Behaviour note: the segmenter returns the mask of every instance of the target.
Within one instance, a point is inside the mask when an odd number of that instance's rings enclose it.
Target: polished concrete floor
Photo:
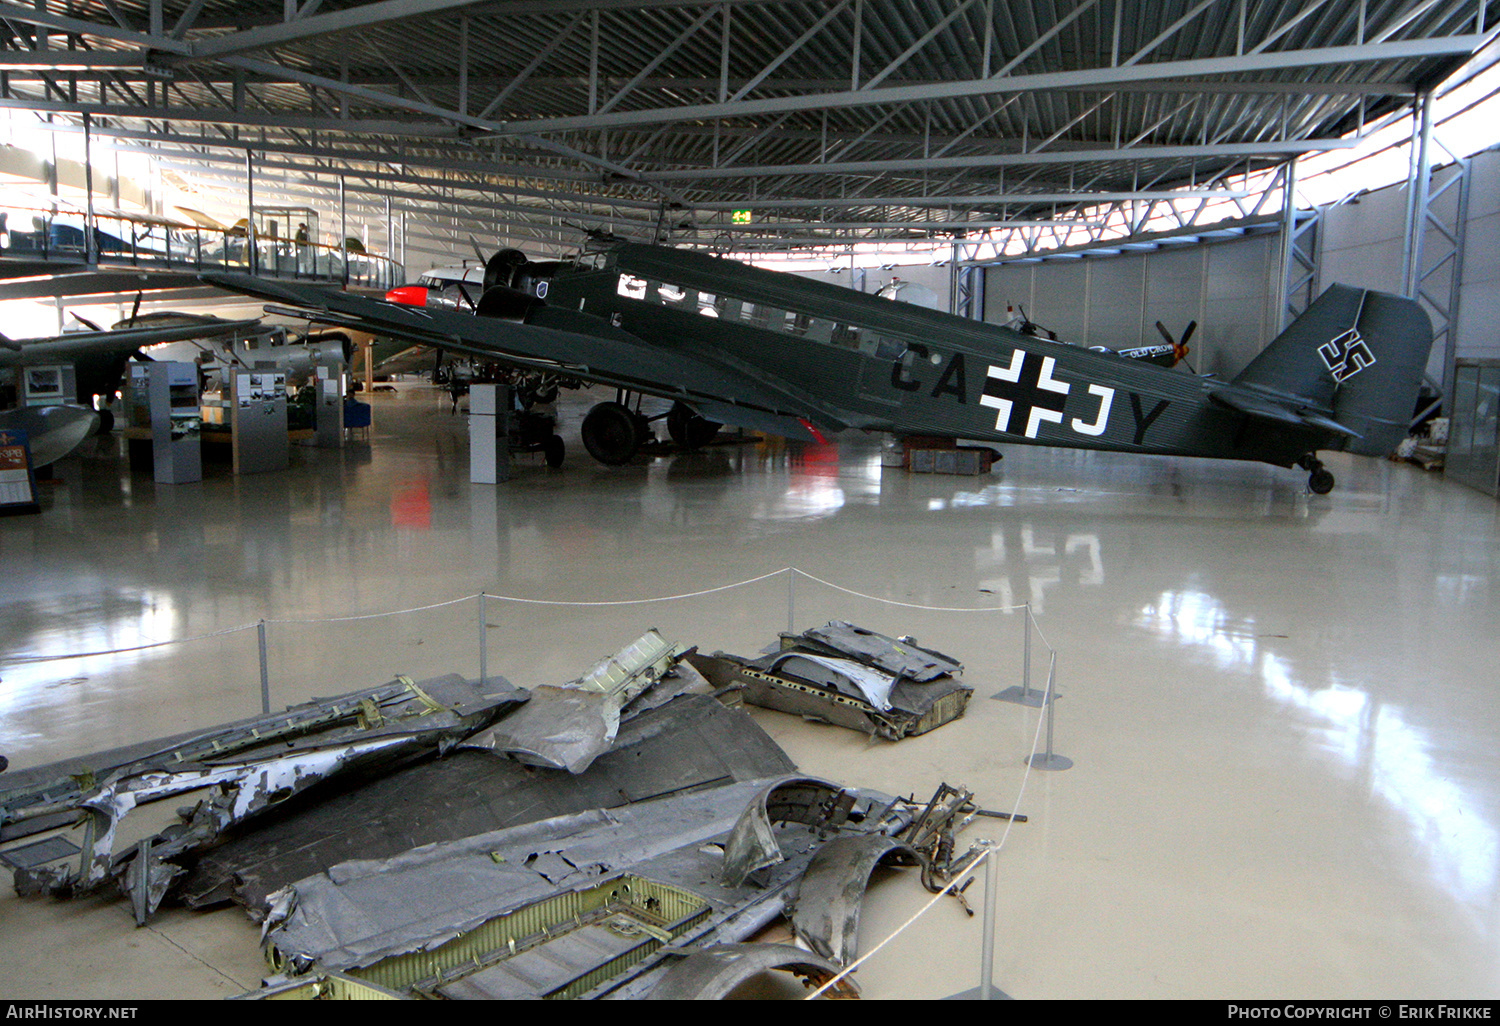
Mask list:
[[[104,448],[64,462],[43,515],[0,520],[0,749],[16,768],[250,714],[260,707],[255,629],[217,633],[267,620],[275,704],[387,680],[394,674],[478,673],[481,590],[487,667],[523,686],[569,679],[649,626],[701,648],[753,653],[783,629],[842,617],[961,657],[978,694],[964,720],[897,745],[759,710],[758,719],[807,773],[923,797],[944,780],[973,787],[986,807],[1026,812],[998,855],[996,986],[1013,997],[1496,997],[1500,979],[1500,505],[1410,465],[1332,456],[1340,487],[1326,498],[1307,495],[1304,474],[1253,465],[1016,448],[984,478],[914,476],[880,467],[878,440],[849,435],[824,448],[745,443],[608,470],[590,462],[577,443],[578,400],[563,404],[572,454],[560,472],[523,457],[508,485],[470,486],[464,424],[431,389],[377,396],[372,444],[295,452],[289,473],[236,479],[215,465],[201,485],[157,486]],[[170,912],[138,931],[119,902],[20,899],[0,895],[0,993],[7,997],[224,996],[254,987],[261,972],[255,927],[238,911]],[[966,990],[979,980],[980,923],[946,898],[857,973],[867,997],[931,998]],[[1023,614],[992,610],[1029,601],[1036,615],[1035,678],[1057,650],[1056,749],[1074,768],[1027,772],[1039,711],[989,698],[1021,677]],[[896,872],[873,887],[862,925],[866,948],[927,902],[916,879]],[[703,591],[791,567],[808,574],[662,603],[587,605]],[[49,658],[196,638],[115,657]],[[963,840],[1002,837],[996,820],[981,820]]]

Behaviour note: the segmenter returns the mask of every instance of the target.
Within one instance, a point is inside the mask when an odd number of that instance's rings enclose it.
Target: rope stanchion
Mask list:
[[[908,929],[937,904],[940,899],[960,883],[982,860],[995,857],[1003,850],[1024,799],[1032,768],[1028,759],[1012,810],[1011,818],[1007,819],[999,841],[978,852],[971,861],[953,876],[949,883],[921,908],[868,951],[857,958],[833,977],[806,996],[805,1000],[815,999],[853,972],[897,937]],[[1036,753],[1042,730],[1042,718],[1039,717],[1033,740],[1032,753]],[[993,892],[986,897],[987,902],[995,900]]]

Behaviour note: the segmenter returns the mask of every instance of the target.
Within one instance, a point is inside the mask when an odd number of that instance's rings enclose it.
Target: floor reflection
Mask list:
[[[1486,798],[1445,773],[1434,753],[1439,744],[1409,721],[1403,707],[1374,698],[1368,686],[1342,680],[1332,666],[1313,666],[1308,659],[1295,662],[1268,646],[1253,617],[1236,617],[1211,596],[1197,592],[1167,592],[1141,610],[1135,625],[1169,640],[1208,652],[1219,671],[1239,671],[1260,682],[1267,697],[1297,715],[1293,721],[1313,752],[1341,763],[1368,786],[1370,795],[1401,816],[1412,847],[1425,853],[1432,881],[1460,901],[1486,913],[1494,901],[1500,860],[1500,830],[1482,814]]]

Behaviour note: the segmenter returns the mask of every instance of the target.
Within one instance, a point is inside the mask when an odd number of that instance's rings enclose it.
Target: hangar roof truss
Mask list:
[[[710,239],[725,233],[799,240],[967,235],[993,224],[1066,221],[1100,205],[1230,197],[1257,204],[1225,183],[1298,154],[1352,145],[1352,137],[1410,105],[1412,97],[1470,58],[1493,36],[1487,0],[662,0],[0,0],[0,105],[89,120],[95,131],[196,164],[222,162],[233,177],[250,149],[258,166],[322,182],[341,175],[352,194],[483,219],[498,237],[565,245],[579,238],[569,223],[639,236],[664,231]]]

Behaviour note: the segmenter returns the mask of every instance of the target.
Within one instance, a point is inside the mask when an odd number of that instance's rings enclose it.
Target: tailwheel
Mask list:
[[[720,430],[721,425],[702,417],[684,403],[675,402],[667,416],[667,431],[674,443],[686,450],[698,449],[710,443]]]
[[[638,416],[621,403],[603,402],[594,406],[585,417],[581,427],[582,440],[590,455],[599,462],[611,466],[625,465],[634,457],[644,440],[644,434]]]

